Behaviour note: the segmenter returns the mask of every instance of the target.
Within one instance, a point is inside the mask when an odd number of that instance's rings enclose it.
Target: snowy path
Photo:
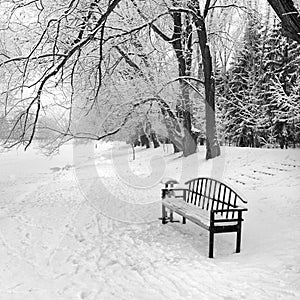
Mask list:
[[[8,300],[59,299],[86,299],[90,300],[131,299],[300,299],[300,210],[299,188],[300,174],[297,159],[298,152],[291,150],[283,153],[276,150],[267,153],[234,148],[226,150],[226,163],[223,177],[240,191],[249,201],[249,212],[245,215],[242,252],[234,255],[235,235],[220,235],[216,237],[216,259],[207,259],[208,233],[191,223],[184,225],[176,223],[162,226],[157,219],[160,215],[160,206],[152,200],[160,195],[159,185],[145,190],[127,187],[121,175],[113,172],[113,166],[106,156],[98,155],[97,168],[101,181],[115,197],[127,197],[130,203],[153,204],[148,216],[151,221],[138,224],[125,223],[105,217],[92,207],[78,183],[78,177],[72,169],[49,172],[38,180],[34,174],[27,176],[29,184],[24,185],[24,180],[8,187],[9,178],[2,178],[0,208],[0,299]],[[168,155],[166,175],[179,174],[181,160]],[[201,173],[210,174],[211,164],[202,160],[203,152],[199,152]],[[141,151],[140,167],[138,161],[133,167],[136,175],[146,161]],[[87,163],[82,166],[86,174],[94,174],[88,170],[94,165]],[[120,186],[119,192],[113,191],[116,185]],[[86,176],[86,183],[92,180]],[[231,178],[239,180],[234,182]]]

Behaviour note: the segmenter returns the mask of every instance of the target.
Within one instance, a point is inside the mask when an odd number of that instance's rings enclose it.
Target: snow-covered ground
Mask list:
[[[136,149],[136,160],[132,161],[132,152],[122,143],[108,144],[98,143],[97,148],[93,145],[65,145],[59,154],[51,159],[46,158],[33,149],[25,153],[20,150],[0,154],[0,300],[29,300],[84,299],[88,300],[131,299],[227,299],[300,299],[300,150],[232,148],[222,147],[222,156],[214,160],[205,161],[205,148],[199,147],[199,153],[184,159],[166,147],[157,149]],[[158,219],[161,213],[160,198],[161,181],[165,178],[174,178],[183,182],[198,175],[216,177],[228,183],[249,202],[242,233],[242,252],[235,254],[235,234],[223,234],[215,236],[215,259],[208,259],[208,232],[189,222],[185,225],[178,223],[162,225]]]

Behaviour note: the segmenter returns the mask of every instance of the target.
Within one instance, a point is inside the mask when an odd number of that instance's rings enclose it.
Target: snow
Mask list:
[[[99,143],[96,149],[94,144],[64,146],[59,154],[50,159],[43,156],[34,149],[24,152],[20,150],[0,154],[0,300],[27,300],[85,299],[89,300],[132,299],[300,299],[300,201],[299,196],[300,170],[299,149],[259,149],[222,147],[222,156],[213,160],[205,161],[205,148],[200,145],[198,153],[187,158],[172,153],[170,148],[148,149],[136,148],[136,161],[132,160],[132,150],[123,143]],[[158,219],[161,215],[160,196],[161,182],[170,177],[183,182],[198,175],[217,178],[229,184],[248,202],[243,224],[241,253],[235,254],[235,234],[223,234],[215,236],[215,259],[208,259],[208,232],[188,221],[186,225],[178,223],[162,225]]]

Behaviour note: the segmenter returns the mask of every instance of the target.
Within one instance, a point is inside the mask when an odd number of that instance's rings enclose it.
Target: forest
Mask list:
[[[36,139],[46,149],[53,153],[61,145],[70,141],[103,140],[122,140],[134,146],[141,145],[158,147],[162,143],[172,143],[176,152],[182,151],[184,156],[196,153],[198,143],[206,145],[206,160],[220,155],[220,145],[231,145],[245,147],[298,147],[300,142],[300,24],[299,5],[297,1],[221,0],[210,1],[184,0],[155,1],[151,0],[74,0],[63,0],[0,1],[0,136],[2,144],[8,148],[23,145],[25,149]]]

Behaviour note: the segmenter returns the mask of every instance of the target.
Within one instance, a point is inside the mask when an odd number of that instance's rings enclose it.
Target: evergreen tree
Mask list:
[[[225,129],[225,133],[228,139],[240,146],[258,146],[257,136],[258,121],[260,114],[260,107],[261,103],[259,95],[261,88],[260,81],[261,75],[262,49],[262,26],[258,18],[251,15],[248,19],[243,42],[241,49],[237,51],[233,61],[232,66],[228,73],[223,77],[222,82],[223,88],[218,92],[226,98],[221,105],[224,113],[223,118]]]
[[[220,100],[219,105],[222,112],[222,116],[224,131],[228,140],[240,146],[259,146],[263,144],[272,144],[279,143],[283,149],[289,142],[295,144],[299,142],[299,117],[300,45],[283,35],[276,21],[271,29],[262,27],[258,18],[252,17],[248,21],[244,36],[244,41],[241,49],[237,51],[229,71],[219,79],[219,92]]]
[[[299,130],[298,126],[299,118],[299,90],[298,85],[300,78],[300,45],[288,38],[284,37],[281,33],[279,24],[275,24],[270,31],[269,37],[266,42],[267,46],[267,50],[264,58],[263,73],[263,87],[264,93],[263,97],[264,105],[267,122],[265,122],[267,136],[266,138],[267,142],[276,140],[282,148],[290,141],[295,145]]]

